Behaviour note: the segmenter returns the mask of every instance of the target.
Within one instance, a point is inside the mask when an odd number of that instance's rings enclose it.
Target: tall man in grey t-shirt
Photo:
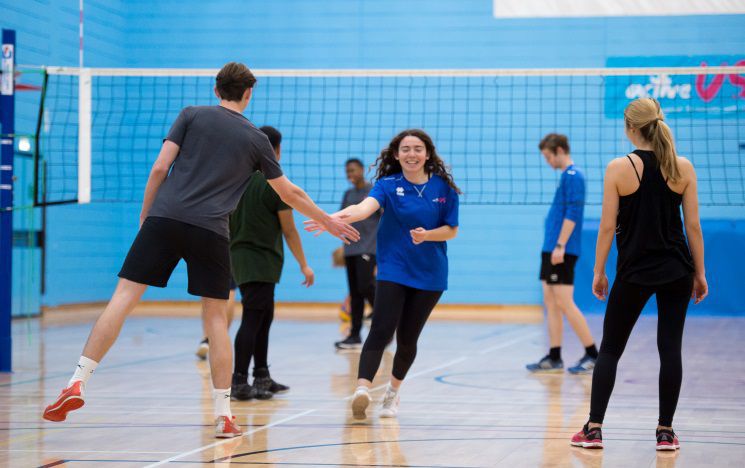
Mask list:
[[[375,292],[376,245],[377,229],[381,214],[377,213],[352,225],[362,234],[360,242],[344,246],[344,253],[350,298],[351,329],[348,338],[335,343],[336,348],[341,350],[358,349],[362,346],[361,337],[365,300],[373,307]],[[344,193],[341,209],[362,202],[368,195],[372,187],[364,178],[364,166],[361,160],[354,158],[349,160],[345,163],[347,178],[353,186]]]
[[[214,389],[216,437],[227,438],[241,435],[241,429],[235,424],[230,411],[230,392],[232,351],[225,315],[230,284],[230,266],[228,216],[235,208],[253,172],[261,170],[271,186],[284,202],[310,218],[317,220],[334,236],[350,241],[359,240],[358,232],[339,218],[332,218],[316,206],[306,193],[283,175],[267,137],[242,115],[250,100],[256,79],[245,65],[232,62],[225,65],[216,76],[215,94],[221,100],[218,106],[188,107],[182,110],[169,132],[147,181],[140,219],[140,228],[119,274],[120,279],[112,298],[92,329],[73,377],[55,402],[45,409],[44,418],[51,421],[65,421],[68,412],[83,407],[83,387],[98,364],[115,341],[126,318],[138,302],[148,286],[165,287],[175,266],[183,258],[187,263],[189,293],[202,298],[204,328],[210,341],[210,365]]]

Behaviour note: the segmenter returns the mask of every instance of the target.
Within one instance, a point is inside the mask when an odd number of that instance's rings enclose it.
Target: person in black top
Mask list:
[[[360,232],[361,240],[354,244],[347,244],[343,245],[344,255],[344,263],[346,268],[350,297],[350,311],[351,327],[349,335],[345,340],[335,342],[335,347],[339,350],[353,350],[362,348],[361,334],[364,312],[365,300],[373,307],[375,294],[376,244],[376,238],[378,225],[381,215],[379,211],[366,219],[357,222],[352,225]],[[344,193],[341,209],[360,203],[366,198],[373,186],[365,180],[364,165],[360,159],[352,158],[345,163],[347,178],[353,186]]]
[[[656,295],[658,308],[658,324],[657,339],[660,358],[659,399],[659,424],[657,428],[657,450],[674,450],[680,447],[678,439],[672,429],[672,422],[680,391],[682,376],[681,346],[685,318],[689,301],[692,297],[697,305],[708,293],[704,264],[704,249],[698,209],[696,173],[690,161],[676,154],[671,130],[664,121],[664,115],[657,100],[643,97],[630,103],[624,113],[626,136],[637,149],[629,155],[610,161],[605,174],[602,213],[598,236],[592,289],[595,296],[602,300],[608,299],[601,345],[592,380],[591,409],[588,423],[572,438],[571,445],[588,448],[602,448],[601,426],[614,384],[617,366],[633,327],[646,303],[652,295]],[[605,266],[615,231],[618,249],[618,263],[616,279],[609,295]],[[681,203],[686,224],[681,219]]]

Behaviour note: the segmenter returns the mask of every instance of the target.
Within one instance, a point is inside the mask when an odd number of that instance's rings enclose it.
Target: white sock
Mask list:
[[[369,393],[369,388],[363,385],[359,385],[361,386],[358,386],[355,392],[356,393],[362,391],[366,392],[364,393]]]
[[[398,393],[398,389],[396,389],[389,383],[387,387],[386,391],[391,393],[396,394]]]
[[[230,406],[231,398],[230,400],[231,391],[231,387],[226,389],[213,389],[214,409],[214,417],[225,416],[231,419],[232,415]]]
[[[84,384],[86,384],[90,377],[92,375],[98,364],[99,363],[84,356],[81,356],[77,365],[77,367],[72,377],[68,383],[69,388],[75,381],[80,381]]]

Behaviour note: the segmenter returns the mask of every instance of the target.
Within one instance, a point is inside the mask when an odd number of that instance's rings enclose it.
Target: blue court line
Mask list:
[[[101,423],[105,425],[79,424],[51,425],[35,427],[1,427],[0,431],[41,430],[113,429],[152,428],[191,428],[195,427],[212,428],[213,424],[137,424]],[[539,431],[554,430],[558,431],[565,430],[565,426],[533,425],[507,425],[503,426],[470,424],[400,424],[399,428],[427,430],[436,430],[447,428],[458,430],[495,431]],[[683,434],[690,433],[698,433],[698,437],[717,437],[721,434],[726,434],[732,437],[745,436],[745,431],[733,431],[706,429],[688,429],[684,428],[678,431]],[[324,424],[315,423],[311,424],[282,424],[283,428],[310,429],[328,428],[337,429],[345,429],[358,428],[360,424]],[[615,427],[609,431],[618,432],[633,432],[648,433],[648,428]],[[260,428],[266,426],[263,424],[246,424],[247,428]],[[0,421],[0,424],[11,424],[11,421]]]
[[[383,468],[408,466],[414,468],[479,468],[477,467],[462,467],[442,465],[408,465],[334,464],[275,462],[257,462],[233,460],[236,458],[258,454],[295,450],[309,448],[317,448],[352,445],[415,442],[469,441],[530,440],[569,440],[565,437],[536,437],[532,438],[518,437],[492,437],[488,438],[456,438],[434,439],[421,439],[385,441],[350,442],[289,447],[242,453],[209,461],[193,461],[179,460],[178,463],[185,464],[213,464],[230,460],[230,464],[243,465],[263,465],[272,464],[276,465],[305,466],[370,466]],[[100,459],[99,459],[65,459],[38,466],[38,468],[49,468],[69,462],[108,463],[156,463],[157,460]],[[686,440],[684,444],[732,445],[745,447],[745,443],[717,442]],[[606,437],[605,441],[619,441],[648,442],[648,438],[642,439],[610,439]]]
[[[158,424],[148,425],[144,424],[132,425],[115,424],[111,423],[113,425],[104,425],[100,426],[90,425],[77,425],[73,426],[68,424],[62,425],[57,424],[48,426],[30,427],[14,427],[10,428],[6,427],[0,428],[0,432],[4,431],[27,430],[66,430],[89,429],[121,429],[144,428],[190,428],[194,427],[213,428],[215,424]],[[10,421],[0,421],[0,424],[10,424]],[[262,427],[262,425],[248,425],[248,427]]]
[[[360,464],[342,463],[325,463],[287,462],[270,462],[248,461],[231,461],[230,464],[249,465],[277,465],[300,466],[334,466],[339,467],[348,466],[352,467],[361,466],[365,467],[388,468],[410,467],[411,468],[482,468],[477,466],[461,466],[439,465],[415,465],[407,464],[403,465],[399,464],[376,464],[364,463]]]
[[[483,390],[491,390],[510,391],[524,393],[537,393],[544,394],[543,389],[536,390],[524,389],[518,389],[496,386],[469,384],[449,381],[445,379],[456,376],[466,376],[475,375],[480,376],[492,374],[498,375],[509,371],[505,370],[503,371],[496,371],[486,372],[482,371],[450,373],[434,377],[435,381],[442,384],[460,387],[480,389]],[[534,379],[537,383],[540,379],[559,378],[580,379],[591,376],[591,374],[576,375],[572,375],[568,373],[538,374],[532,374],[526,370],[526,377]],[[734,398],[730,396],[712,396],[706,395],[707,400],[730,400]],[[562,396],[584,396],[579,393],[579,390],[571,391],[561,391]],[[613,396],[639,397],[639,395],[619,393],[614,393]],[[733,403],[740,403],[740,401],[734,399]],[[684,397],[682,398],[696,398],[694,397]]]
[[[401,468],[405,467],[416,468],[481,468],[477,466],[466,466],[432,465],[371,464],[367,463],[360,464],[340,463],[320,463],[288,462],[230,461],[230,464],[243,465],[265,465],[304,466],[323,466],[346,467],[362,467],[389,468]],[[112,459],[64,459],[40,466],[37,468],[49,468],[70,462],[113,463],[153,463],[158,461],[142,460]],[[182,461],[177,462],[183,464],[196,464],[203,465],[215,463],[210,461]]]
[[[560,430],[564,430],[565,426],[533,425],[508,425],[502,426],[496,425],[462,424],[399,424],[398,427],[409,429],[439,429],[444,428],[467,429],[502,431],[507,430],[544,430],[549,429]],[[315,428],[331,428],[338,429],[359,428],[360,424],[343,424],[339,425],[329,424],[314,424],[283,424],[282,426],[286,428],[296,428],[300,429]],[[680,430],[686,432],[741,435],[745,437],[745,431],[729,431],[702,429],[684,429]],[[632,431],[646,433],[650,430],[646,427],[638,428],[620,427],[614,426],[610,431]]]
[[[256,451],[242,453],[216,459],[209,463],[217,463],[231,460],[231,464],[234,458],[260,454],[306,449],[358,445],[374,444],[397,443],[420,442],[466,441],[491,441],[514,440],[568,440],[568,437],[489,437],[485,438],[444,438],[422,439],[407,439],[353,442],[345,442],[286,447]],[[698,443],[703,444],[709,444],[745,446],[745,443],[729,442],[713,442],[705,441],[685,440],[684,444]],[[616,438],[610,439],[606,438],[606,440],[644,442],[649,439],[620,439]]]
[[[107,366],[98,371],[98,373],[105,373],[110,369],[116,369],[135,365],[145,363],[167,360],[177,357],[190,355],[190,353],[184,352],[155,358],[149,358]],[[30,383],[35,383],[44,380],[54,380],[60,377],[69,377],[71,372],[59,372],[52,374],[48,374],[44,376],[21,381],[16,381],[3,384],[0,384],[0,388]]]

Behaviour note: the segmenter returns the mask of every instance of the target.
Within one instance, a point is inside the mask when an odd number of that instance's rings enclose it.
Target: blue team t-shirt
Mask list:
[[[565,247],[566,254],[579,256],[581,249],[581,235],[583,220],[583,214],[585,202],[585,180],[581,171],[574,165],[569,165],[561,175],[560,182],[555,194],[552,204],[545,222],[545,234],[542,252],[552,252],[558,240],[564,218],[574,221],[576,225]]]
[[[379,179],[368,195],[378,201],[383,211],[377,234],[377,250],[378,280],[388,281],[419,289],[433,291],[443,291],[447,289],[448,265],[446,242],[435,242],[429,241],[416,245],[412,241],[410,230],[420,227],[430,230],[446,225],[454,227],[458,226],[459,197],[456,191],[452,188],[439,176],[433,175],[427,183],[419,185],[411,183],[400,173]]]

